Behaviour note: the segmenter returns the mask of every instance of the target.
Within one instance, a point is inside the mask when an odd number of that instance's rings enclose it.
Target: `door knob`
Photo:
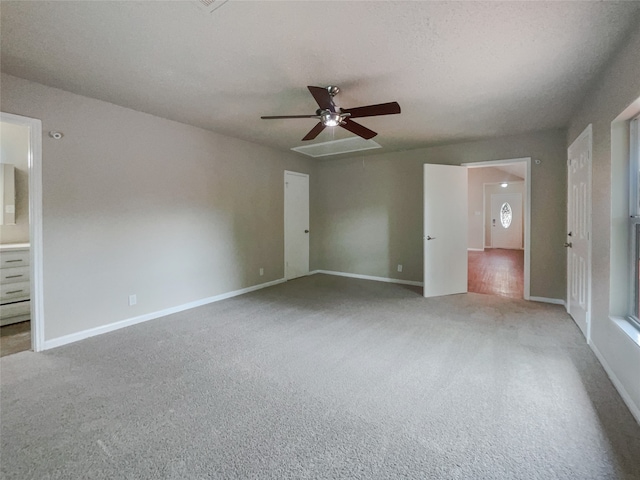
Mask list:
[[[427,240],[432,240],[436,238],[436,237],[427,236],[426,239]]]
[[[303,232],[305,233],[309,233],[309,230],[308,229]]]
[[[572,242],[566,242],[568,243],[564,243],[564,247],[567,248],[572,248]]]

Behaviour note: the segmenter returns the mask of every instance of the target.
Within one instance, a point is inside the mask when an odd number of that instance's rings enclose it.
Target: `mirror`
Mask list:
[[[0,170],[0,204],[1,210],[0,221],[0,225],[16,225],[16,217],[15,213],[16,209],[15,169],[15,165],[2,163]]]

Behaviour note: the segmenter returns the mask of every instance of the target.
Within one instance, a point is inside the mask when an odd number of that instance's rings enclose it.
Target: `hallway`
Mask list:
[[[485,251],[468,251],[468,292],[502,296],[512,298],[523,298],[524,286],[524,250],[499,249],[485,249]]]

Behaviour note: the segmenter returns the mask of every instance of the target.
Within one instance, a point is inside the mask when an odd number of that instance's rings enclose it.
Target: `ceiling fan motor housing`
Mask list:
[[[339,93],[340,91],[339,87],[330,85],[326,87],[327,91],[328,91],[329,95],[333,97]]]

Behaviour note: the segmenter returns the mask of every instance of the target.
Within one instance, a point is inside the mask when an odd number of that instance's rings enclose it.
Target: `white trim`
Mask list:
[[[550,298],[544,297],[530,296],[529,299],[531,301],[553,304],[561,305],[565,306],[566,304],[565,300],[561,299]]]
[[[201,306],[230,298],[285,282],[284,278],[264,283],[206,298],[158,311],[131,318],[71,334],[45,341],[43,346],[43,350],[50,349],[116,330],[162,317]]]
[[[640,202],[638,183],[640,179],[637,177],[637,173],[640,167],[640,115],[639,115],[629,121],[630,151],[630,157],[629,161],[630,165],[629,186],[629,215],[638,215],[638,206]]]
[[[524,212],[525,217],[524,224],[524,289],[523,296],[525,300],[531,300],[530,291],[531,237],[531,210],[532,174],[531,176],[532,160],[531,156],[519,158],[479,162],[463,163],[460,165],[469,168],[475,168],[504,165],[522,162],[526,162],[526,176],[524,180],[525,186],[525,196],[526,200]],[[483,204],[483,216],[486,207]],[[483,218],[483,230],[486,219]],[[484,237],[487,233],[483,231]]]
[[[309,174],[302,173],[293,171],[285,170],[284,173],[285,175],[288,174],[294,175],[302,177],[309,177]]]
[[[466,250],[471,251],[484,252],[485,250],[485,248],[469,248]]]
[[[617,316],[610,316],[609,319],[628,336],[631,341],[635,344],[640,347],[640,331],[632,323],[631,319]]]
[[[640,425],[640,406],[636,405],[622,384],[606,361],[604,357],[592,341],[588,341],[588,344],[600,362],[612,383],[618,392],[634,418]]]
[[[630,138],[629,147],[630,156],[629,161],[629,230],[628,237],[630,238],[629,247],[629,259],[630,263],[634,264],[634,268],[629,268],[629,282],[630,290],[628,293],[629,297],[627,313],[631,317],[640,317],[640,311],[636,312],[636,302],[640,301],[637,290],[638,286],[637,276],[640,272],[638,272],[637,257],[637,225],[640,223],[638,207],[640,199],[640,180],[639,176],[640,166],[640,116],[637,116],[629,122],[629,134]]]
[[[509,164],[517,163],[531,160],[531,157],[522,157],[520,158],[507,159],[499,160],[483,161],[477,162],[472,162],[462,163],[461,166],[465,166],[469,168],[478,168],[491,166],[495,166]]]
[[[400,284],[416,286],[423,286],[423,282],[404,280],[391,278],[357,274],[343,272],[322,270],[315,270],[311,272],[310,271],[309,275],[318,274],[322,274],[346,277],[360,279],[376,281],[388,283]]]
[[[29,127],[29,183],[30,261],[31,274],[30,283],[31,329],[31,341],[32,349],[36,352],[42,351],[44,347],[43,270],[43,242],[42,185],[42,125],[41,120],[8,113],[0,112],[0,121]]]

